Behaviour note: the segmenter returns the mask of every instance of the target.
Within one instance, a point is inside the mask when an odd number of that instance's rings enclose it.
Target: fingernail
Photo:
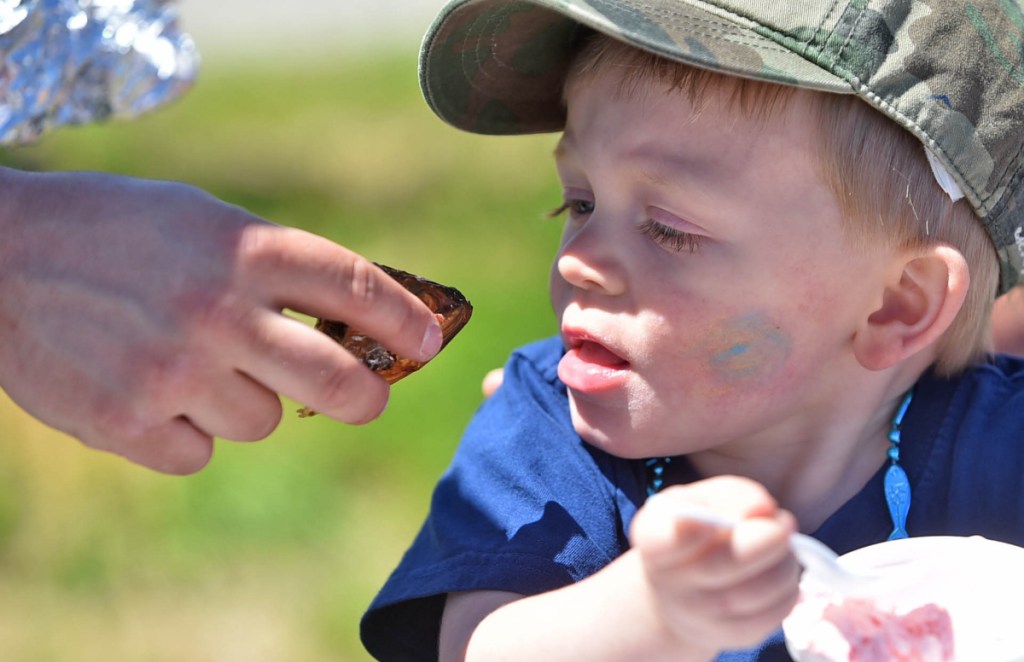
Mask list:
[[[429,360],[435,356],[440,350],[443,342],[443,337],[441,329],[438,324],[431,324],[427,329],[423,338],[420,350],[420,360],[425,361]]]

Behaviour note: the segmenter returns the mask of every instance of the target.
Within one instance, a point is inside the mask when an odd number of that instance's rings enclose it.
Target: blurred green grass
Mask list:
[[[417,89],[414,51],[368,57],[340,56],[299,68],[266,62],[207,64],[198,86],[176,104],[134,122],[60,130],[38,145],[0,154],[0,163],[26,169],[92,169],[192,183],[273,221],[320,233],[378,261],[459,287],[475,305],[474,319],[438,360],[395,388],[385,416],[366,427],[348,427],[321,417],[299,420],[288,402],[282,427],[262,444],[218,443],[212,465],[187,478],[165,477],[91,450],[38,424],[0,396],[0,657],[10,661],[286,661],[367,659],[358,640],[358,619],[414,535],[426,511],[432,485],[446,466],[465,424],[481,401],[480,381],[487,370],[502,364],[513,347],[556,331],[547,300],[547,276],[560,225],[542,217],[560,198],[551,162],[552,137],[491,138],[461,134],[430,114]]]

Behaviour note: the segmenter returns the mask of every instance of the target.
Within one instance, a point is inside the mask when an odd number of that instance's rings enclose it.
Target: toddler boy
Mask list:
[[[551,295],[561,334],[517,351],[506,366],[504,384],[476,415],[437,490],[424,528],[362,622],[364,644],[381,659],[585,659],[788,660],[777,627],[795,602],[800,569],[787,544],[792,530],[807,531],[841,553],[897,536],[973,534],[1024,544],[1024,447],[1024,363],[989,353],[991,301],[1018,283],[1024,247],[1024,76],[1021,9],[1010,0],[853,0],[849,2],[706,2],[694,0],[455,0],[444,9],[425,40],[420,74],[427,101],[444,120],[482,134],[563,131],[554,154],[564,194],[565,231],[551,276]],[[649,494],[738,521],[730,531],[643,507]]]

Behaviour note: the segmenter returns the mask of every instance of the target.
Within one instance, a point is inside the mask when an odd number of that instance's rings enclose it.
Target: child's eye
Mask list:
[[[559,206],[547,213],[549,218],[555,218],[567,212],[572,216],[588,215],[594,212],[594,203],[588,200],[578,199],[572,199],[564,202]]]
[[[639,230],[660,245],[675,252],[681,252],[694,253],[698,252],[705,238],[701,235],[684,232],[657,222],[652,219],[647,219]]]

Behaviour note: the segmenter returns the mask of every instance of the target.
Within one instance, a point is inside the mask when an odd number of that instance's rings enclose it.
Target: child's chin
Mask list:
[[[641,438],[643,436],[629,434],[612,425],[591,419],[582,419],[573,407],[572,415],[573,425],[576,432],[585,442],[611,455],[626,459],[643,459],[651,455],[647,448],[638,448],[635,443],[629,440]]]

